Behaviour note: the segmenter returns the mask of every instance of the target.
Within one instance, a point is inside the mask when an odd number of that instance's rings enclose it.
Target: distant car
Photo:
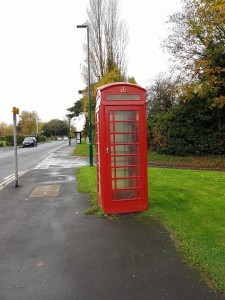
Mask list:
[[[65,136],[63,139],[64,141],[68,141],[69,140],[68,137]]]
[[[22,147],[34,147],[36,146],[37,148],[37,141],[35,137],[26,137],[22,143]]]

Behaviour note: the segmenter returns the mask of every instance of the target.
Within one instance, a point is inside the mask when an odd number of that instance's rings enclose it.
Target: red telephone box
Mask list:
[[[97,182],[98,200],[99,204],[107,214],[134,212],[143,211],[148,208],[147,169],[147,145],[146,122],[146,90],[138,85],[122,82],[118,82],[99,87],[96,94],[96,107],[95,111],[96,117],[96,122]]]

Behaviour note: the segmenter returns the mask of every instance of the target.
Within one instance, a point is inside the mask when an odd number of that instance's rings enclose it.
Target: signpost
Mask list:
[[[15,187],[16,187],[20,186],[18,184],[18,167],[17,150],[17,141],[16,124],[16,115],[19,114],[19,108],[13,107],[13,121],[14,137],[14,151],[15,167]]]

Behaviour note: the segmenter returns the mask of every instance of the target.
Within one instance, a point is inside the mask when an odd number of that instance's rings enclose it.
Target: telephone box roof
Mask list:
[[[126,86],[135,87],[140,89],[144,91],[146,91],[145,89],[140,86],[139,85],[126,82],[115,82],[113,83],[109,83],[99,87],[98,87],[97,91],[98,90],[101,92],[106,89],[110,87],[117,86]]]

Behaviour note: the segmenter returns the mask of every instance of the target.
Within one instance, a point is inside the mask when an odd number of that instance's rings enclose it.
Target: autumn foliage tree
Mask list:
[[[6,136],[8,135],[12,135],[13,133],[13,125],[11,124],[9,125],[3,122],[1,122],[0,125],[0,137]]]
[[[184,99],[189,100],[198,93],[200,97],[207,98],[211,98],[214,105],[221,107],[225,105],[225,4],[224,0],[183,0],[183,7],[182,11],[171,16],[169,20],[171,27],[171,33],[163,45],[173,56],[173,60],[175,64],[176,70],[180,70],[180,77],[184,84],[183,89]]]
[[[38,117],[37,113],[34,111],[31,112],[27,111],[22,111],[20,115],[19,114],[19,119],[17,127],[18,132],[23,135],[30,135],[34,133],[37,133]]]
[[[154,99],[156,90],[153,89],[152,96],[154,100],[151,108],[155,114],[149,117],[150,147],[157,151],[169,154],[178,154],[182,155],[193,154],[225,154],[225,4],[224,0],[182,0],[183,6],[182,11],[172,15],[169,19],[171,33],[165,41],[164,46],[172,55],[173,67],[174,73],[179,75],[178,80],[179,84],[176,89],[177,93],[177,104],[167,110],[163,109],[162,102],[164,97],[162,93]]]

